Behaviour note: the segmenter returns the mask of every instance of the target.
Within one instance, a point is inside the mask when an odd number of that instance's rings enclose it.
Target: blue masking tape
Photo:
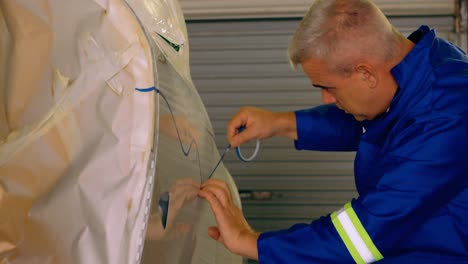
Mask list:
[[[136,88],[134,89],[140,92],[148,92],[155,91],[159,93],[160,91],[160,90],[153,86],[154,87],[144,88]]]

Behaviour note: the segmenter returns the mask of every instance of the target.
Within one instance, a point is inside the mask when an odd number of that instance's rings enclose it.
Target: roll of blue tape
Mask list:
[[[236,153],[239,159],[244,162],[250,162],[254,160],[258,153],[259,152],[260,144],[259,140],[257,138],[256,143],[256,147],[252,155],[248,158],[247,158],[243,156],[241,151],[240,146],[236,147]],[[240,128],[239,126],[239,133],[242,133],[246,128],[245,126],[241,126]]]

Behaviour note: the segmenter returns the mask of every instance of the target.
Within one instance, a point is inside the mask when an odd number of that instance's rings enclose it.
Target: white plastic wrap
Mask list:
[[[204,181],[219,157],[213,138],[213,131],[205,109],[190,78],[187,35],[183,18],[177,2],[162,0],[147,1],[99,0],[1,0],[0,6],[0,263],[189,263],[240,263],[241,259],[228,253],[225,249],[207,236],[207,227],[216,224],[207,204],[196,197],[199,184]],[[166,228],[162,225],[158,202],[163,193],[169,193],[169,207]],[[234,194],[237,189],[227,171],[221,164],[214,177],[230,181]],[[154,91],[142,92],[134,88],[158,88],[170,104],[174,119],[162,95]],[[196,143],[186,156],[183,152],[192,142]]]

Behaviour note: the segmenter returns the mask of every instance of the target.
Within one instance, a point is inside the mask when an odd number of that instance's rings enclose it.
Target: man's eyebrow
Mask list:
[[[335,88],[336,87],[327,86],[318,84],[312,83],[313,86],[318,88],[325,89]]]

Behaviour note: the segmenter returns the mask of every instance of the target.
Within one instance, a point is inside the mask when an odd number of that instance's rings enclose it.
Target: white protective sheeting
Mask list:
[[[184,20],[177,2],[166,0],[125,1],[121,0],[1,0],[0,8],[0,263],[192,263],[241,263],[241,258],[232,255],[206,235],[207,227],[216,224],[207,204],[196,197],[199,184],[205,180],[219,157],[213,138],[213,130],[203,105],[191,80],[188,63],[188,43]],[[169,212],[166,229],[162,226],[158,203],[162,193],[169,193]],[[221,165],[213,176],[229,181],[235,195],[237,190],[227,170]],[[148,88],[156,86],[166,98],[174,115],[174,120],[167,104],[156,91],[142,92],[134,88]]]

